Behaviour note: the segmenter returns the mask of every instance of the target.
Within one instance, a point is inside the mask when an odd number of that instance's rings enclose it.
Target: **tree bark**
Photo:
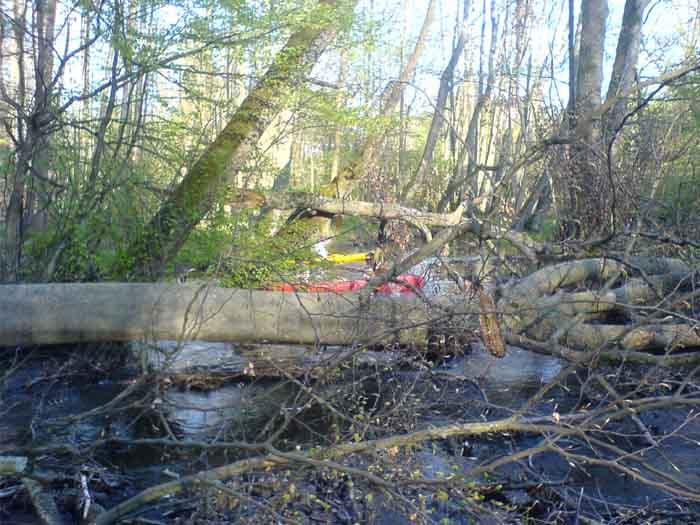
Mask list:
[[[579,118],[593,113],[601,103],[605,33],[608,11],[607,0],[582,0],[581,9],[582,24],[575,93],[576,123],[575,134],[571,151],[571,172],[564,184],[566,195],[565,215],[563,219],[563,235],[587,238],[595,234],[604,234],[610,230],[610,185],[604,176],[602,163],[600,162],[601,144],[600,120],[596,119],[583,119]]]
[[[426,340],[428,313],[424,304],[417,299],[403,298],[399,300],[377,297],[361,308],[356,295],[289,293],[231,289],[192,285],[101,283],[89,284],[10,285],[3,286],[0,298],[0,346],[89,342],[174,339],[314,345],[318,344],[341,345],[360,343],[398,342],[424,344]]]
[[[575,126],[576,104],[576,37],[575,14],[574,0],[568,0],[568,52],[569,98],[567,112],[569,131],[573,130]]]
[[[390,203],[335,199],[302,192],[265,192],[240,189],[229,191],[229,198],[226,203],[235,208],[258,208],[263,207],[283,210],[292,208],[307,209],[322,215],[349,215],[388,220],[401,220],[420,227],[446,227],[458,224],[462,218],[463,208],[459,208],[450,214],[443,214],[427,212]]]
[[[457,43],[453,49],[452,54],[447,66],[441,76],[439,89],[433,117],[426,141],[423,154],[416,172],[407,187],[402,201],[406,202],[411,200],[416,196],[419,187],[425,184],[426,175],[432,164],[434,150],[445,122],[444,114],[448,97],[453,87],[454,71],[463,53],[467,38],[467,30],[466,26],[469,10],[469,2],[466,3],[463,24],[460,30]]]
[[[649,310],[644,323],[610,324],[606,314],[624,315],[639,309],[639,305],[673,304],[686,302],[682,293],[691,294],[698,275],[680,260],[659,258],[632,258],[625,264],[607,259],[584,259],[547,267],[504,287],[498,304],[480,297],[480,307],[470,293],[434,297],[378,296],[370,291],[435,252],[440,244],[475,230],[473,222],[463,222],[445,230],[430,243],[391,268],[375,276],[360,293],[340,295],[328,293],[287,293],[219,288],[208,285],[128,284],[115,283],[95,284],[4,285],[0,299],[0,346],[88,342],[153,340],[199,340],[270,344],[339,345],[409,343],[425,347],[429,332],[447,330],[456,335],[475,331],[478,316],[490,316],[490,332],[504,328],[512,334],[523,334],[538,341],[563,341],[575,349],[592,350],[615,345],[630,350],[700,346],[700,335],[690,321],[671,323]],[[623,279],[618,288],[572,293],[561,290],[587,282],[601,283]],[[643,279],[626,279],[627,274],[645,275]],[[660,312],[666,314],[671,306]]]
[[[9,182],[11,190],[5,216],[6,233],[2,248],[4,263],[0,269],[0,279],[13,283],[20,279],[23,246],[27,229],[30,225],[42,229],[46,224],[46,213],[36,214],[36,206],[42,193],[40,181],[48,179],[49,147],[49,133],[47,129],[52,99],[53,80],[54,32],[56,12],[56,0],[40,0],[34,3],[34,27],[28,27],[27,10],[30,4],[16,0],[13,5],[13,27],[17,53],[17,94],[10,102],[6,89],[2,89],[3,99],[11,104],[15,112],[16,123],[13,137],[15,144],[14,172]],[[29,71],[25,48],[29,38],[33,48],[33,71]],[[28,94],[27,85],[33,81],[33,90]]]
[[[603,76],[604,41],[605,41],[606,23],[608,13],[607,0],[582,0],[581,8],[582,26],[578,65],[576,93],[576,106],[579,113],[588,113],[600,105]],[[579,133],[580,137],[587,136],[583,129]],[[586,130],[589,134],[593,134],[593,125],[590,130]]]
[[[649,4],[651,0],[626,0],[621,30],[618,41],[615,59],[611,78],[606,97],[606,101],[614,101],[612,106],[605,116],[605,139],[606,143],[612,139],[624,116],[628,103],[627,98],[619,95],[628,91],[634,82],[639,55],[644,11]]]
[[[219,200],[228,185],[232,183],[261,135],[284,106],[285,98],[306,76],[336,32],[337,18],[335,12],[341,0],[320,0],[315,22],[312,28],[310,21],[288,40],[258,84],[243,101],[231,120],[193,166],[172,194],[149,223],[143,236],[130,244],[129,251],[134,261],[135,276],[153,278],[162,274],[167,264],[177,253],[194,227]]]
[[[36,131],[35,142],[32,146],[31,175],[29,182],[23,214],[24,230],[44,231],[48,224],[47,212],[43,204],[48,200],[40,182],[49,179],[50,145],[50,135],[46,129],[42,129],[41,122],[45,120],[45,115],[49,113],[52,101],[54,81],[53,77],[54,51],[53,53],[56,12],[56,0],[44,0],[36,2],[37,34],[36,40],[38,49],[35,70],[35,100],[34,119],[38,124]]]

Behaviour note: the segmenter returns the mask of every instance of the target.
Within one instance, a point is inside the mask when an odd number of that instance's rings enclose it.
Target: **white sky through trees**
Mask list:
[[[641,78],[652,77],[683,59],[690,49],[697,48],[698,34],[698,0],[661,0],[650,5],[646,12],[643,34],[643,42],[639,65]],[[535,64],[541,64],[549,55],[554,54],[556,90],[565,98],[568,80],[567,35],[567,1],[535,0],[530,3],[534,27],[528,47]],[[449,60],[453,38],[456,11],[464,4],[463,0],[441,0],[438,11],[438,17],[433,26],[432,43],[427,49],[421,61],[416,80],[419,87],[432,98],[436,96],[440,73]],[[360,4],[360,8],[371,10],[376,16],[387,21],[383,33],[387,41],[399,45],[404,24],[408,31],[410,43],[414,42],[423,20],[429,0],[407,0],[408,8],[404,10],[404,0],[367,0]],[[609,11],[606,38],[605,90],[613,60],[624,8],[624,0],[608,0]],[[478,46],[482,19],[482,1],[476,0],[472,4],[469,26],[470,37],[466,53]],[[496,7],[501,16],[507,1],[497,0]],[[490,36],[490,25],[487,17],[486,32],[486,42]],[[575,1],[577,20],[580,9],[580,0]],[[503,15],[498,32],[503,33]],[[463,75],[463,66],[456,76]],[[386,61],[391,62],[390,58],[384,55]],[[397,63],[393,71],[399,71]]]
[[[403,44],[406,55],[410,52],[427,10],[428,0],[362,0],[355,11],[375,23],[372,33],[376,38],[376,44],[366,57],[352,56],[352,67],[361,68],[363,61],[371,62],[377,91],[396,76],[400,68],[400,49]],[[647,10],[639,66],[641,78],[652,77],[680,61],[698,46],[698,0],[662,0],[651,4]],[[541,67],[545,60],[553,61],[551,84],[545,91],[547,102],[561,107],[567,103],[567,4],[565,0],[533,0],[529,3],[532,29],[528,47],[535,68]],[[451,52],[457,12],[464,0],[439,0],[437,15],[432,27],[431,40],[419,63],[414,86],[407,89],[406,95],[411,102],[414,112],[430,112],[437,93],[440,75],[447,63]],[[475,83],[482,16],[482,0],[473,0],[469,20],[469,38],[464,57],[456,73],[456,82]],[[79,13],[72,4],[59,3],[56,40],[57,53],[74,49],[79,45],[80,25]],[[188,30],[188,20],[202,8],[188,14],[186,3],[160,4],[155,12],[154,20],[159,32],[173,36]],[[608,30],[606,37],[606,75],[610,73],[625,0],[609,0]],[[64,96],[79,93],[82,87],[82,68],[80,55],[69,61],[61,88]],[[94,86],[106,78],[106,59],[107,41],[91,49],[91,82]],[[314,77],[333,82],[337,77],[337,52],[330,50],[319,63],[313,73]],[[496,7],[501,19],[499,33],[503,34],[505,7],[515,0],[496,0]],[[172,73],[162,72],[156,84],[167,90],[168,79],[174,80]],[[486,43],[489,39],[490,25],[487,12]],[[577,12],[580,7],[580,0],[575,1]],[[465,77],[465,66],[472,70]],[[485,3],[488,11],[490,0]],[[285,38],[280,38],[279,47]]]

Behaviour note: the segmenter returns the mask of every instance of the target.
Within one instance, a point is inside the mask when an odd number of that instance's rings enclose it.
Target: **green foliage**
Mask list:
[[[553,216],[546,216],[537,222],[537,228],[529,231],[529,235],[534,239],[540,241],[553,241],[558,238],[560,226],[555,217]]]
[[[661,186],[660,196],[661,206],[658,213],[660,219],[669,224],[682,224],[692,220],[700,215],[700,211],[697,206],[700,201],[700,172],[693,171],[686,174],[675,174],[667,175],[664,179]]]
[[[108,158],[102,161],[102,169],[94,180],[85,172],[74,169],[79,163],[80,152],[57,136],[51,149],[52,166],[61,179],[67,181],[66,190],[54,199],[50,211],[48,228],[28,233],[23,252],[23,280],[42,280],[47,277],[54,281],[124,280],[134,264],[125,254],[124,249],[128,242],[141,236],[146,222],[158,204],[154,195],[143,189],[154,180],[154,173],[160,172],[160,167],[146,162],[125,162],[120,159]]]
[[[700,200],[700,142],[697,137],[700,133],[700,74],[690,74],[682,84],[671,89],[671,101],[652,105],[649,110],[657,122],[665,123],[664,129],[669,129],[675,133],[673,138],[669,132],[664,143],[676,146],[684,155],[678,155],[672,163],[672,167],[661,182],[657,196],[660,202],[656,216],[668,225],[678,225],[697,220],[700,215],[698,204]],[[675,144],[671,142],[675,137]]]
[[[346,82],[351,87],[366,68],[356,68],[352,63],[371,49],[378,50],[389,36],[375,15],[363,12],[357,20],[353,14],[353,1],[282,0],[274,2],[176,0],[168,4],[148,1],[135,10],[109,4],[103,8],[82,0],[78,5],[99,46],[118,52],[120,74],[138,71],[149,76],[119,86],[114,112],[106,112],[111,90],[101,88],[90,101],[76,101],[63,115],[63,122],[48,136],[51,182],[34,179],[31,186],[48,210],[48,229],[24,234],[22,279],[75,281],[90,280],[121,280],[133,278],[138,256],[150,248],[145,228],[167,195],[190,169],[240,104],[241,97],[267,67],[289,34],[304,28],[316,28],[321,21],[332,19],[341,32],[335,43],[347,61]],[[279,153],[272,150],[292,132],[306,144],[324,145],[308,150],[293,166],[292,180],[300,187],[316,189],[327,181],[335,155],[335,129],[343,131],[338,149],[341,169],[359,154],[357,144],[396,125],[396,116],[374,118],[372,78],[364,98],[351,89],[343,91],[300,86],[287,95],[284,105],[296,107],[295,119],[273,124],[275,137],[261,141],[239,174],[244,180],[264,183],[279,170]],[[285,238],[267,236],[267,224],[246,213],[230,217],[217,210],[195,229],[170,272],[175,276],[183,266],[214,275],[227,285],[256,286],[291,276],[303,264],[319,264],[310,249],[310,232],[302,225],[286,228]],[[59,107],[84,88],[95,89],[98,75],[93,71],[86,75],[86,87],[64,77],[53,94]],[[14,149],[0,142],[0,167],[11,174]],[[151,22],[167,8],[165,27]],[[105,31],[97,31],[96,21],[105,24]],[[130,254],[124,246],[137,246]],[[125,95],[134,97],[128,104]]]
[[[208,217],[205,223],[193,231],[176,259],[173,276],[183,269],[187,270],[194,269],[193,274],[216,279],[222,286],[241,288],[259,288],[276,281],[290,280],[300,269],[322,265],[311,249],[308,229],[301,223],[291,225],[285,229],[285,236],[270,236],[270,221],[266,219],[258,220],[253,211],[246,211],[233,215],[221,208]]]
[[[76,222],[64,230],[54,227],[42,232],[32,234],[25,244],[25,256],[26,263],[23,268],[24,278],[28,280],[41,280],[53,259],[57,263],[51,281],[122,280],[131,267],[133,261],[129,260],[121,247],[126,246],[127,239],[139,235],[140,228],[133,225],[127,228],[101,220],[98,215],[92,215],[84,222]]]

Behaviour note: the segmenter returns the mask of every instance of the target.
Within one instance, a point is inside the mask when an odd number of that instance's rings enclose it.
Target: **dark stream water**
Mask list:
[[[160,435],[164,423],[143,417],[139,409],[108,416],[102,415],[66,424],[61,418],[90,411],[114,399],[135,377],[127,367],[100,380],[60,369],[59,363],[69,355],[64,352],[48,359],[42,354],[24,364],[6,378],[0,400],[0,453],[12,453],[25,445],[34,447],[58,445],[84,446],[107,435],[133,439]],[[442,401],[432,403],[426,411],[415,414],[416,424],[423,427],[452,423],[455,419],[474,420],[502,417],[519,408],[544,385],[556,379],[565,365],[559,360],[512,347],[504,359],[496,360],[476,344],[470,354],[447,361],[417,383],[415,370],[393,373],[384,387],[387,391],[407,384],[422,385],[414,394],[419,397],[442,388]],[[299,391],[292,385],[273,380],[229,383],[210,391],[166,389],[154,400],[179,438],[195,440],[217,437],[255,440],[265,435],[264,423]],[[566,480],[556,491],[580,503],[581,507],[614,504],[633,507],[667,504],[673,506],[668,494],[602,467],[589,465],[583,470],[555,453],[542,453],[498,469],[504,480],[519,480],[536,473],[544,481]],[[109,467],[119,473],[113,487],[97,487],[104,505],[108,507],[143,488],[172,479],[172,473],[188,473],[236,459],[225,455],[178,454],[150,446],[116,446],[98,451],[86,466],[92,469]],[[500,435],[473,439],[444,440],[426,444],[415,453],[414,462],[424,477],[437,479],[456,469],[467,470],[519,449],[535,446],[543,441],[540,436]],[[659,469],[670,470],[691,488],[700,487],[700,424],[683,409],[661,410],[642,413],[643,423],[654,429],[682,429],[678,436],[668,435],[659,446],[646,454],[645,461]],[[12,496],[12,482],[0,483],[0,523],[36,523],[30,509],[22,506],[19,490]],[[565,386],[552,389],[536,407],[537,414],[563,413],[581,401],[576,390]],[[318,419],[311,410],[296,428],[294,437],[303,443],[332,431],[327,417]],[[374,381],[361,383],[368,406],[382,403],[387,398]],[[388,506],[377,523],[405,523],[406,516]],[[511,502],[532,500],[523,489],[508,493]],[[49,452],[41,461],[52,463]],[[573,452],[579,446],[573,442],[568,445]],[[56,458],[55,467],[61,468],[61,460]],[[104,485],[107,473],[99,481]],[[463,523],[475,523],[465,517]]]

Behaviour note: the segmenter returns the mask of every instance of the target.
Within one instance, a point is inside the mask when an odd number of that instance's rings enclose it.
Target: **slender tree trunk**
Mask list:
[[[618,127],[621,123],[629,101],[620,95],[628,91],[634,82],[639,55],[644,11],[649,4],[651,0],[626,0],[621,30],[618,41],[613,69],[606,97],[606,102],[612,102],[612,106],[604,117],[605,129],[604,139],[606,143],[612,139]]]
[[[574,143],[571,149],[571,170],[566,184],[568,201],[562,223],[565,236],[575,235],[580,238],[586,238],[611,231],[610,185],[603,171],[603,166],[601,162],[601,140],[600,119],[578,118],[590,114],[601,104],[601,97],[603,74],[604,44],[608,11],[607,0],[582,0],[581,16],[582,22],[580,46],[578,57],[575,100],[577,123],[573,139]]]
[[[17,119],[17,123],[15,131],[16,141],[15,168],[9,183],[10,189],[10,196],[5,215],[5,233],[2,253],[4,260],[2,280],[12,282],[18,281],[22,251],[23,235],[22,224],[26,178],[30,168],[32,152],[30,146],[33,140],[32,129],[28,127],[20,114]],[[27,3],[20,0],[14,0],[13,7],[13,19],[14,37],[17,56],[17,93],[14,103],[19,113],[25,110],[26,94],[25,41],[27,19],[26,12],[28,7]]]
[[[83,99],[80,106],[80,113],[82,121],[86,121],[90,118],[91,108],[91,101],[89,96],[90,88],[90,75],[91,71],[90,67],[91,59],[89,42],[91,37],[91,28],[92,14],[89,9],[85,9],[81,14],[80,37],[80,45],[83,50],[81,58],[81,95]],[[76,144],[80,148],[77,156],[81,164],[87,161],[87,153],[90,148],[90,139],[76,130]]]
[[[576,108],[578,114],[586,114],[590,113],[601,104],[601,96],[603,77],[603,66],[606,23],[608,13],[607,0],[582,0],[582,24],[580,48],[578,60],[578,69],[576,87]],[[577,138],[591,146],[599,137],[598,129],[590,120],[588,125],[583,125],[577,128]]]
[[[479,153],[479,134],[481,123],[482,112],[489,102],[495,81],[495,59],[498,31],[498,19],[495,13],[495,2],[492,0],[490,4],[491,16],[491,38],[486,65],[484,66],[486,23],[486,0],[484,0],[482,8],[483,12],[479,52],[480,56],[477,91],[477,100],[468,123],[465,145],[461,149],[453,175],[450,180],[437,205],[438,211],[447,211],[456,200],[463,200],[458,197],[464,185],[471,177],[476,175]],[[478,181],[473,179],[473,186],[477,192]]]
[[[568,0],[568,60],[569,92],[568,111],[569,129],[571,132],[575,128],[576,102],[576,30],[575,21],[574,0]]]
[[[401,94],[399,109],[398,158],[396,159],[397,171],[395,180],[400,181],[403,174],[406,161],[406,145],[407,125],[406,104],[405,89]],[[404,68],[406,47],[410,15],[410,4],[409,0],[404,0],[403,11],[403,19],[400,50],[400,65],[402,69]],[[391,198],[390,191],[382,191],[384,200]]]
[[[334,133],[331,172],[331,180],[335,179],[339,173],[340,161],[342,145],[342,130],[340,126],[336,126]],[[339,57],[338,88],[338,92],[336,98],[336,104],[339,109],[344,105],[345,99],[345,90],[344,85],[347,72],[347,62],[345,54],[342,50]]]
[[[49,111],[54,83],[53,74],[54,52],[53,48],[56,11],[56,0],[41,0],[36,2],[37,32],[37,57],[35,67],[35,121],[41,122]],[[31,174],[23,214],[24,226],[25,230],[44,231],[48,225],[48,218],[45,204],[48,200],[43,182],[49,178],[50,147],[50,138],[46,130],[39,126],[36,130],[36,140],[32,147]]]
[[[463,53],[467,40],[467,18],[469,10],[468,2],[465,6],[464,22],[460,29],[458,38],[447,66],[441,76],[439,89],[433,117],[426,141],[422,157],[417,170],[411,181],[408,185],[401,201],[410,201],[415,197],[419,189],[425,184],[428,171],[431,167],[434,151],[445,122],[444,114],[448,97],[452,90],[455,69]]]

